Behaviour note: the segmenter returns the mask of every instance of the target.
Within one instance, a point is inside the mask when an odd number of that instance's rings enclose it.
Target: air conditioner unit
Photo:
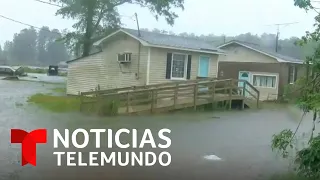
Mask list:
[[[130,63],[131,61],[131,59],[132,53],[129,53],[125,52],[127,53],[118,54],[118,62],[121,63]]]

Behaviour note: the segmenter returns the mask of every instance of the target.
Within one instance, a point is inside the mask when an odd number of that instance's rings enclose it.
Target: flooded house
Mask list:
[[[296,80],[304,74],[303,60],[297,59],[287,56],[282,55],[271,50],[263,48],[255,44],[238,41],[231,41],[217,47],[226,51],[227,55],[219,59],[219,70],[218,77],[222,79],[230,78],[247,80],[250,83],[260,91],[260,100],[276,100],[283,95],[286,86],[290,84],[294,84]]]
[[[189,38],[146,31],[141,31],[130,29],[119,29],[119,30],[105,37],[93,44],[101,50],[88,56],[68,61],[68,69],[67,94],[76,94],[83,92],[94,90],[98,86],[102,89],[107,89],[127,87],[131,86],[148,85],[185,80],[194,80],[200,78],[205,78],[209,77],[213,78],[217,77],[218,67],[218,63],[221,56],[224,56],[224,52],[204,40],[193,38]]]

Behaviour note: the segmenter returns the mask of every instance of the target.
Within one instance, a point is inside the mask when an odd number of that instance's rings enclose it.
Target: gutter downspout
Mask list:
[[[148,47],[148,53],[147,66],[147,70],[146,81],[146,85],[149,85],[150,77],[150,66],[151,54],[150,50],[151,52],[151,47]]]
[[[140,61],[141,57],[140,59],[141,53],[141,44],[139,40],[138,54],[138,63],[137,72],[136,79],[140,79]]]

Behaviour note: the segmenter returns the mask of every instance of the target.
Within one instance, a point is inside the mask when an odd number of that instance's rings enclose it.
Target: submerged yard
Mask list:
[[[157,115],[100,117],[84,115],[79,113],[79,103],[77,97],[63,98],[64,88],[63,84],[51,84],[23,81],[0,81],[0,131],[0,179],[59,179],[63,178],[74,179],[103,179],[112,177],[114,179],[245,179],[270,179],[273,174],[286,174],[288,169],[288,162],[283,160],[278,155],[271,151],[270,147],[272,135],[286,128],[294,129],[297,125],[301,114],[296,108],[279,105],[266,105],[264,109],[256,110],[213,112],[185,112]],[[79,168],[62,168],[56,167],[56,160],[52,154],[53,150],[50,138],[48,145],[38,145],[38,167],[20,167],[20,145],[11,145],[9,141],[10,128],[22,128],[28,130],[36,128],[61,129],[68,128],[72,129],[79,128],[109,128],[116,129],[123,128],[143,130],[147,128],[154,130],[165,128],[171,129],[172,146],[169,151],[172,157],[172,165],[166,168],[154,167],[145,168],[133,167],[122,168],[118,167],[89,168],[85,169]],[[306,120],[299,133],[308,132],[311,121]],[[212,161],[204,159],[205,155],[216,155],[223,161]],[[293,179],[290,177],[275,177],[274,179]],[[92,147],[82,150],[86,152],[91,151]]]

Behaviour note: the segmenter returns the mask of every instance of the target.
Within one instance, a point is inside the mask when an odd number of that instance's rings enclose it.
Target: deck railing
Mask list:
[[[83,92],[80,94],[81,104],[80,110],[82,111],[83,107],[88,105],[99,104],[107,100],[116,100],[118,104],[119,113],[131,113],[145,111],[154,112],[161,109],[173,110],[174,109],[181,109],[187,107],[192,107],[195,109],[200,105],[214,103],[221,101],[226,101],[230,109],[232,100],[236,100],[238,99],[243,100],[242,106],[244,109],[244,101],[246,92],[251,95],[253,99],[255,99],[257,103],[257,108],[259,105],[259,91],[247,81],[230,79],[216,80],[218,79],[200,79],[202,80],[185,81],[143,86],[130,87],[107,90],[100,90],[88,92]],[[243,87],[238,86],[239,81],[244,83]]]

